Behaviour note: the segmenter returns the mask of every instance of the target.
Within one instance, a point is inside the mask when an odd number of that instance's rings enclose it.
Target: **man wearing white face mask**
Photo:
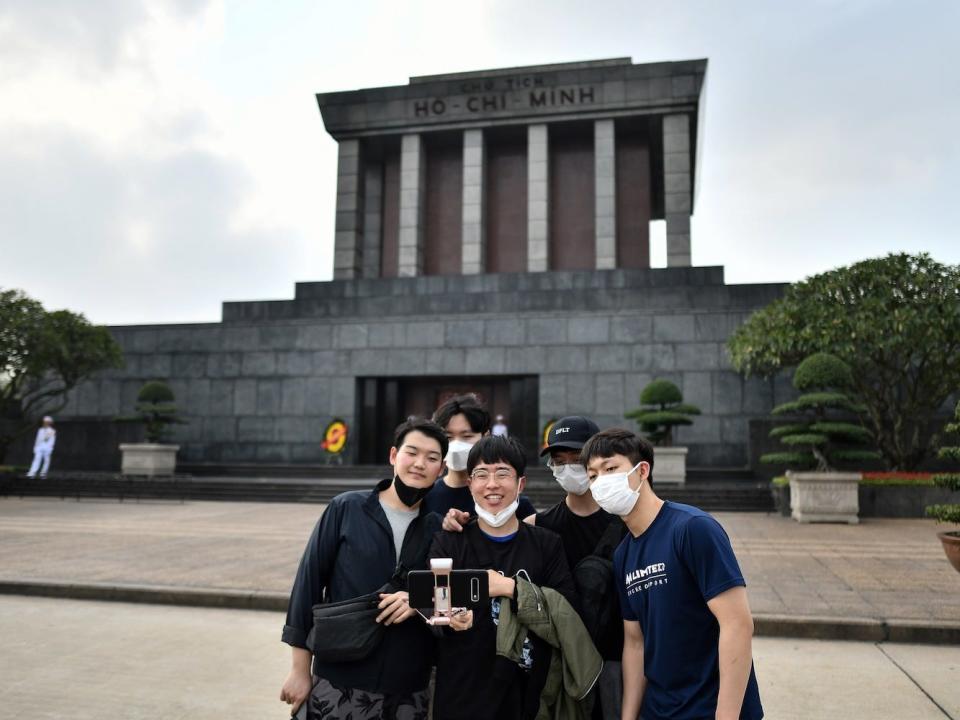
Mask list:
[[[453,507],[468,516],[474,514],[474,503],[469,488],[469,480],[467,472],[467,460],[470,450],[481,438],[490,435],[492,417],[474,394],[457,395],[441,405],[434,413],[433,421],[445,430],[449,444],[445,460],[448,472],[437,480],[434,488],[424,501],[427,512],[435,512],[443,516]],[[527,498],[520,496],[520,518],[534,514],[535,509]]]
[[[592,494],[602,508],[623,518],[629,532],[614,553],[614,569],[624,626],[622,718],[715,718],[719,720],[759,720],[763,715],[752,659],[753,622],[747,599],[744,580],[726,533],[713,517],[695,507],[661,500],[652,489],[653,449],[647,441],[627,430],[612,428],[594,435],[583,448],[580,459],[587,468]]]
[[[604,666],[598,685],[598,700],[593,709],[593,720],[619,720],[621,716],[622,681],[620,663],[623,645],[622,623],[618,616],[616,591],[612,584],[610,568],[615,547],[626,533],[626,528],[618,516],[609,513],[600,507],[590,491],[587,471],[580,461],[580,452],[586,442],[600,430],[591,419],[581,416],[569,416],[557,420],[551,427],[541,456],[549,454],[549,465],[556,480],[567,493],[564,499],[552,507],[524,520],[554,531],[560,535],[575,582],[583,601],[583,618],[604,661]],[[582,564],[587,556],[594,556]]]
[[[501,604],[516,602],[517,574],[535,585],[556,590],[575,608],[579,605],[559,537],[553,532],[518,521],[517,510],[525,479],[525,452],[515,439],[487,435],[471,449],[468,461],[469,487],[474,502],[477,519],[466,524],[461,532],[438,532],[429,553],[430,557],[453,558],[453,568],[488,570],[491,607],[474,611],[474,628],[460,633],[445,633],[438,644],[434,716],[450,720],[506,720],[536,716],[551,654],[550,647],[533,635],[527,635],[519,664],[496,654],[497,629]]]

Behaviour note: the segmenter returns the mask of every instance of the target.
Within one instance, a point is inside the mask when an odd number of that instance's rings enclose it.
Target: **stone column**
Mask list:
[[[381,277],[382,204],[383,186],[382,163],[367,165],[364,175],[364,210],[362,256],[362,277],[371,278]]]
[[[691,266],[691,248],[690,217],[692,210],[691,157],[689,115],[668,115],[663,117],[664,187],[664,196],[667,249],[667,266]]]
[[[528,253],[528,272],[546,271],[549,267],[548,249],[549,239],[549,165],[548,128],[546,124],[528,125]]]
[[[594,122],[595,180],[595,266],[598,270],[615,268],[617,264],[616,251],[616,207],[615,196],[616,188],[615,165],[615,136],[614,121],[610,119],[601,119]]]
[[[422,138],[419,134],[403,135],[401,142],[399,207],[398,277],[418,276],[423,274],[423,199],[425,180],[425,163]]]
[[[341,140],[338,147],[337,195],[335,225],[334,279],[352,279],[360,276],[362,263],[363,205],[362,171],[361,164],[360,140]]]
[[[462,274],[479,274],[485,271],[484,191],[485,187],[484,166],[484,157],[485,153],[483,131],[479,129],[464,130],[463,139],[462,228]]]

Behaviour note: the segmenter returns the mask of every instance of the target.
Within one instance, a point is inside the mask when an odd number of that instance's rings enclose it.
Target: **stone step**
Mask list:
[[[167,478],[147,479],[100,473],[78,473],[74,474],[54,474],[43,480],[9,476],[0,479],[0,495],[90,498],[194,500],[220,500],[274,502],[305,502],[324,503],[346,490],[369,490],[377,480],[368,476],[362,477],[329,479],[250,477],[213,477],[178,475]],[[766,484],[755,482],[715,482],[689,483],[682,487],[659,486],[656,491],[665,499],[693,505],[709,511],[727,510],[769,512],[773,510],[772,498]],[[562,499],[563,491],[547,473],[532,473],[525,493],[538,508],[549,507]]]

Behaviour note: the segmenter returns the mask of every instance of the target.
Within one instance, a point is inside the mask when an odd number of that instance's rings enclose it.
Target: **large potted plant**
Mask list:
[[[858,486],[861,476],[859,472],[843,472],[836,469],[837,463],[878,459],[880,454],[869,448],[873,439],[871,433],[859,423],[850,420],[861,408],[846,392],[852,385],[852,374],[848,365],[835,356],[825,353],[817,353],[802,361],[794,373],[793,385],[802,394],[795,400],[781,404],[771,410],[774,417],[790,416],[789,423],[772,428],[770,436],[779,439],[789,450],[761,455],[760,462],[784,465],[792,468],[787,473],[790,489],[791,514],[798,522],[844,522],[854,524],[859,522]]]
[[[682,393],[674,383],[663,379],[657,379],[648,384],[642,391],[640,397],[641,407],[626,413],[625,417],[635,420],[654,447],[655,478],[658,483],[684,483],[687,451],[687,447],[673,446],[674,436],[673,431],[676,426],[692,425],[693,420],[691,416],[700,414],[701,410],[695,406],[683,403]]]
[[[927,515],[935,518],[940,523],[947,523],[960,526],[960,504],[950,503],[933,505],[926,508]],[[960,573],[960,531],[956,531],[938,533],[946,555],[948,559],[955,569]],[[954,491],[960,491],[960,472],[937,473],[933,479],[935,485]],[[939,459],[954,463],[960,463],[960,446],[941,447],[938,454]],[[958,402],[954,413],[955,421],[946,425],[945,432],[953,434],[960,434],[960,402]]]
[[[133,417],[122,419],[143,423],[145,430],[146,443],[125,443],[120,445],[122,459],[121,470],[122,475],[159,476],[173,475],[176,465],[176,454],[180,446],[166,443],[173,425],[187,422],[178,416],[174,393],[166,383],[159,381],[149,381],[139,391]]]

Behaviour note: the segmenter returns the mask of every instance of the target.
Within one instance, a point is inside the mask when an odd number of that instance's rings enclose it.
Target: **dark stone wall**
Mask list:
[[[651,156],[646,134],[618,127],[616,139],[616,206],[617,266],[623,268],[646,268],[650,266],[649,251],[649,228],[652,217]]]
[[[135,423],[120,423],[111,418],[82,418],[62,419],[56,418],[57,440],[51,461],[50,472],[56,472],[66,469],[77,471],[120,471],[120,454],[119,447],[120,443],[144,442],[143,426]],[[11,448],[6,459],[8,464],[30,466],[33,454],[35,431],[20,438]]]
[[[462,133],[453,138],[445,135],[426,136],[426,166],[424,204],[424,274],[429,275],[459,275],[462,271],[462,235],[463,159]]]
[[[525,133],[518,136],[491,135],[488,139],[487,146],[485,221],[486,225],[486,267],[489,273],[522,272],[527,268],[527,144]]]
[[[595,218],[595,180],[593,127],[580,124],[570,124],[565,128],[561,126],[551,127],[549,137],[550,149],[548,167],[550,179],[549,188],[549,265],[552,270],[586,270],[596,267]]]
[[[126,352],[127,368],[102,374],[75,390],[62,417],[113,417],[132,410],[137,391],[144,381],[158,377],[170,383],[191,424],[176,429],[182,460],[193,462],[315,462],[323,459],[319,436],[332,416],[355,422],[357,377],[537,376],[539,425],[570,412],[593,416],[601,426],[633,426],[623,415],[638,404],[640,389],[654,378],[667,378],[679,384],[687,399],[704,410],[692,427],[679,429],[677,441],[690,447],[689,461],[692,466],[745,466],[749,460],[749,422],[766,416],[778,395],[777,381],[745,380],[731,370],[724,342],[750,313],[782,294],[782,285],[725,286],[722,268],[655,269],[388,278],[298,284],[294,300],[225,303],[223,323],[116,327],[110,329]]]

